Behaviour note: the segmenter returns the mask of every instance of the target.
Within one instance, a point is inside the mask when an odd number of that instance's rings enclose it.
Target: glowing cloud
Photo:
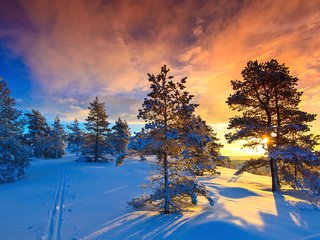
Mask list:
[[[22,58],[30,70],[34,83],[33,105],[43,109],[50,114],[60,114],[63,119],[69,119],[77,115],[84,116],[89,101],[96,95],[105,100],[112,120],[120,115],[135,123],[137,110],[148,89],[147,72],[158,73],[161,65],[167,63],[177,77],[189,76],[189,90],[196,94],[196,100],[200,103],[199,114],[210,123],[226,123],[232,114],[225,103],[226,98],[231,92],[230,79],[241,78],[241,71],[248,60],[256,60],[265,61],[274,58],[290,67],[292,74],[301,78],[299,88],[305,91],[302,104],[304,110],[320,114],[320,98],[318,93],[320,89],[320,5],[318,1],[304,1],[300,0],[284,1],[217,1],[177,0],[172,1],[92,0],[49,1],[45,0],[15,1],[3,0],[0,4],[0,37],[13,54]]]

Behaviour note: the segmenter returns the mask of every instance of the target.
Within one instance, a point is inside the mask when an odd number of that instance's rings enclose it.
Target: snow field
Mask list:
[[[139,186],[146,181],[153,164],[131,160],[126,160],[122,166],[117,168],[113,163],[77,163],[74,156],[70,155],[62,159],[52,160],[34,160],[25,177],[16,182],[0,185],[0,202],[1,206],[0,217],[0,239],[97,239],[238,239],[320,239],[320,212],[312,209],[303,199],[303,194],[291,190],[274,194],[270,191],[271,181],[269,177],[253,175],[246,173],[239,177],[233,176],[235,170],[223,168],[219,168],[221,176],[212,177],[208,176],[202,177],[201,181],[206,185],[216,200],[215,206],[211,207],[205,199],[200,199],[199,205],[182,214],[164,215],[154,211],[138,211],[128,206],[127,202],[144,192]]]

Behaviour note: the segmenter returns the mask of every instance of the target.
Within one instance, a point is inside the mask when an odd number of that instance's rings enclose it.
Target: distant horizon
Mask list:
[[[227,156],[228,157],[233,158],[233,160],[249,160],[250,158],[254,158],[262,156],[264,151],[261,147],[257,150],[247,149],[242,149],[242,145],[243,141],[240,141],[235,143],[229,144],[223,135],[227,133],[226,124],[207,124],[210,125],[213,129],[216,134],[217,132],[217,137],[219,138],[219,142],[223,144],[224,147],[222,148],[221,153],[223,156]],[[128,123],[130,130],[131,135],[133,136],[135,132],[140,132],[142,128],[144,125],[144,123],[132,123],[128,122]],[[68,124],[72,123],[74,121],[62,121],[62,123],[65,127]],[[84,122],[86,121],[79,121],[80,126],[83,130],[84,128]],[[54,121],[54,119],[47,119],[47,122],[51,125]],[[110,123],[111,128],[113,126],[115,121],[109,120],[108,120]]]

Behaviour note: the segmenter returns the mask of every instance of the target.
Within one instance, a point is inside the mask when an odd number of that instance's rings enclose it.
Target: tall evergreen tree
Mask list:
[[[55,158],[61,158],[65,153],[65,141],[64,141],[66,134],[64,129],[58,116],[57,116],[52,126],[52,128],[50,134],[50,138],[49,142],[50,148],[49,148],[51,155],[50,157]]]
[[[0,175],[0,182],[16,180],[18,176],[22,175],[26,166],[28,166],[29,162],[28,158],[29,156],[29,150],[25,143],[23,135],[24,122],[21,118],[22,114],[20,111],[15,108],[16,103],[14,99],[10,95],[10,91],[8,86],[6,82],[0,78],[0,165],[4,166],[4,168],[1,168]]]
[[[272,191],[279,191],[281,181],[291,184],[295,188],[300,187],[310,179],[310,175],[315,176],[320,176],[314,168],[320,163],[317,157],[312,151],[317,143],[317,137],[309,133],[309,123],[315,120],[316,115],[304,112],[299,109],[300,97],[303,94],[296,89],[298,79],[290,75],[289,69],[283,64],[279,64],[275,59],[265,63],[261,63],[250,61],[242,72],[243,80],[238,80],[230,81],[235,92],[228,98],[227,102],[230,108],[242,113],[242,116],[236,116],[230,119],[229,128],[232,130],[226,137],[229,143],[239,140],[247,140],[244,146],[253,148],[261,144],[261,138],[267,139],[266,151],[267,153],[267,161],[263,158],[245,163],[238,173],[250,168],[256,168],[270,164],[272,179]],[[305,157],[301,157],[303,152]]]
[[[138,118],[144,119],[146,123],[145,128],[150,137],[146,144],[141,145],[142,147],[141,152],[147,155],[153,154],[157,156],[158,160],[160,174],[151,176],[151,181],[155,190],[152,194],[136,198],[130,203],[135,206],[139,206],[143,204],[150,203],[159,207],[165,213],[169,213],[172,211],[180,211],[184,205],[190,199],[193,204],[197,204],[197,196],[200,195],[206,196],[211,203],[213,203],[212,199],[207,195],[208,193],[204,185],[196,181],[195,177],[184,174],[186,170],[182,153],[185,148],[183,136],[183,131],[180,131],[185,123],[183,119],[187,119],[191,117],[195,109],[199,105],[191,103],[193,96],[183,90],[185,89],[186,77],[178,82],[173,82],[173,76],[168,76],[169,69],[164,65],[161,69],[161,73],[155,76],[148,73],[151,91],[145,99],[139,112]]]
[[[80,127],[79,123],[77,119],[75,119],[73,123],[69,125],[67,125],[67,127],[70,131],[67,138],[68,144],[68,149],[69,149],[71,153],[75,153],[77,157],[78,156],[82,145],[84,140],[84,134]]]
[[[87,108],[90,110],[85,125],[87,132],[84,143],[81,148],[84,155],[91,157],[92,161],[96,161],[100,160],[104,158],[103,154],[110,150],[110,141],[109,143],[108,138],[110,131],[109,127],[109,123],[107,120],[108,115],[106,113],[105,107],[105,103],[99,101],[97,96],[94,101],[89,104],[91,105]]]
[[[44,116],[37,110],[32,110],[31,113],[27,113],[26,115],[28,120],[28,129],[27,140],[32,149],[33,155],[34,156],[38,158],[46,158],[50,157],[49,148],[48,143],[49,145],[50,132],[51,130]]]
[[[121,164],[125,156],[130,139],[130,130],[128,125],[127,122],[119,117],[115,124],[112,128],[112,132],[110,135],[110,139],[112,147],[112,150],[113,154],[117,155],[117,165]]]

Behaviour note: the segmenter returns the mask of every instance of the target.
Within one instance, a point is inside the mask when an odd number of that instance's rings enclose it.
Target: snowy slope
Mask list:
[[[215,177],[203,177],[202,181],[206,184],[216,199],[216,204],[213,208],[203,200],[199,205],[183,215],[163,215],[156,212],[136,211],[127,205],[127,201],[143,192],[138,186],[146,180],[152,164],[146,162],[142,163],[134,160],[126,160],[123,166],[116,168],[113,163],[79,163],[73,162],[74,158],[69,156],[61,160],[37,160],[33,162],[25,177],[18,182],[0,185],[0,239],[130,239],[262,239],[320,239],[320,211],[315,211],[306,203],[301,203],[301,195],[289,190],[286,194],[271,194],[270,189],[270,177],[247,174],[237,178],[233,177],[234,170],[221,168],[221,176]]]

